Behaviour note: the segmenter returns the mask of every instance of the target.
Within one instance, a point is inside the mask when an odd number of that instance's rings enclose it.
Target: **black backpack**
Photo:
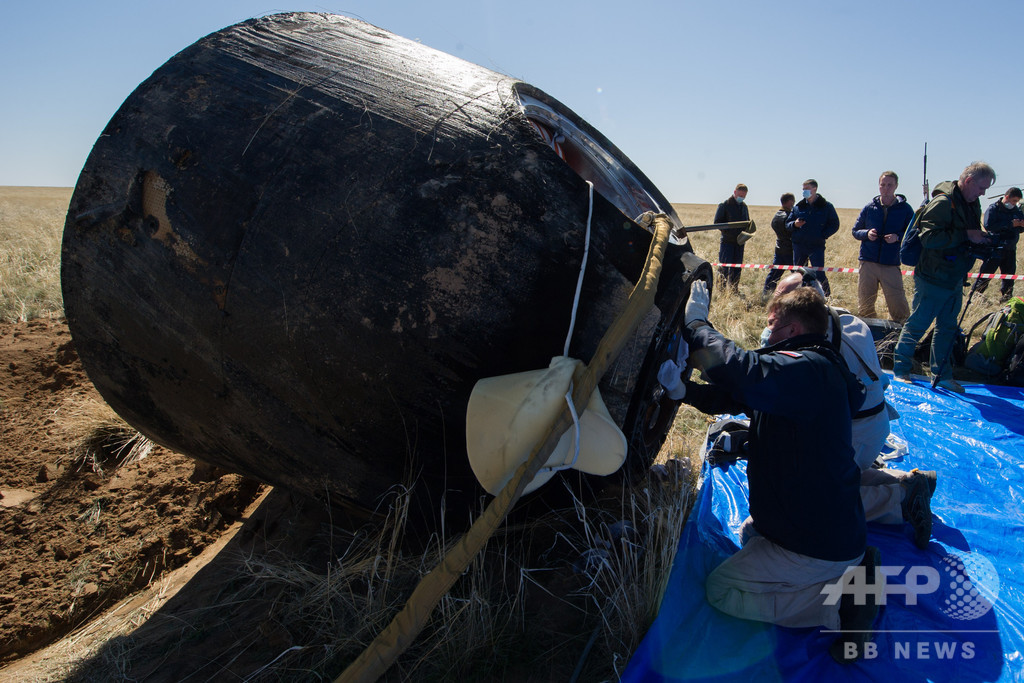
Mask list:
[[[1009,357],[1006,366],[1006,370],[1002,378],[1002,383],[1015,386],[1024,387],[1024,335],[1021,335]]]
[[[964,366],[967,354],[967,337],[962,329],[958,327],[955,332],[950,359],[954,366]],[[932,339],[934,334],[934,326],[928,332],[923,339],[919,341],[915,348],[913,358],[918,361],[924,366],[928,366],[930,362],[930,355]]]

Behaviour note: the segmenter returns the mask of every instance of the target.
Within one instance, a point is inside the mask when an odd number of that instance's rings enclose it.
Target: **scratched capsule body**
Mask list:
[[[558,101],[531,86],[346,17],[301,13],[257,18],[212,34],[170,59],[128,97],[97,140],[77,183],[66,222],[62,252],[62,284],[69,327],[86,370],[105,400],[141,433],[179,452],[281,486],[372,508],[395,485],[416,483],[436,495],[445,491],[479,494],[465,460],[465,410],[472,387],[479,378],[545,367],[562,349],[572,323],[571,356],[588,360],[640,274],[652,235],[633,220],[644,211],[662,211],[678,222],[667,201],[613,145]],[[665,284],[656,308],[601,385],[612,415],[632,439],[644,417],[652,365],[663,344],[664,327],[678,310],[678,292]],[[591,216],[589,253],[574,324],[571,317]],[[667,281],[679,273],[686,243],[672,245]]]

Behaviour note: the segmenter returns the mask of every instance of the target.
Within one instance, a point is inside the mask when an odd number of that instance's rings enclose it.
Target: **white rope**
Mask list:
[[[589,207],[587,220],[584,253],[582,261],[576,290],[572,310],[569,328],[563,351],[563,356],[569,356],[569,348],[574,329],[578,305],[581,293],[582,284],[589,251],[591,231],[591,223],[593,211],[593,200],[594,186],[591,181],[585,181],[589,187]]]
[[[569,328],[564,347],[563,355],[568,356],[576,319],[578,305],[581,294],[583,280],[589,252],[593,210],[594,186],[591,181],[584,181],[588,184],[589,204],[585,238],[584,251],[572,308]],[[580,427],[578,414],[572,400],[573,387],[571,382],[565,397],[573,421],[574,427],[574,448],[572,460],[568,463],[541,468],[540,472],[552,472],[572,468],[578,460],[580,445]]]
[[[573,389],[573,385],[571,381],[565,397],[567,405],[572,417],[574,428],[574,453],[571,461],[567,463],[564,462],[560,465],[554,465],[541,468],[538,473],[543,472],[555,472],[573,468],[577,461],[580,450],[580,424],[578,414],[572,399]]]

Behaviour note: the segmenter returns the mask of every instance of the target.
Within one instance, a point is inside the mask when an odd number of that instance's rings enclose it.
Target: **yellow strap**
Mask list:
[[[526,462],[520,465],[513,477],[458,542],[447,552],[438,565],[422,578],[403,608],[391,622],[343,673],[336,679],[335,683],[373,682],[378,679],[419,634],[426,624],[432,611],[501,524],[526,487],[545,463],[564,432],[572,426],[572,418],[567,407],[555,421],[542,444],[536,447]],[[660,214],[654,220],[655,233],[641,277],[631,293],[624,309],[602,338],[589,366],[577,368],[573,381],[573,403],[578,406],[586,406],[601,377],[653,304],[671,227],[666,215]]]

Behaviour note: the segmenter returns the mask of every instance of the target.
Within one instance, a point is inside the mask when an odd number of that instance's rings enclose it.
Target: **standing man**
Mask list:
[[[864,511],[860,497],[860,470],[854,460],[851,439],[851,415],[860,409],[866,391],[824,337],[829,317],[823,298],[813,288],[803,287],[773,299],[768,309],[769,347],[747,351],[718,332],[708,322],[708,294],[704,282],[695,282],[684,312],[685,334],[693,365],[702,372],[706,385],[685,380],[682,399],[705,413],[746,413],[751,419],[747,456],[750,516],[740,530],[742,547],[709,574],[705,589],[711,606],[736,617],[794,627],[822,626],[845,631],[831,651],[834,657],[844,661],[850,641],[856,653],[867,639],[878,608],[869,596],[866,604],[856,605],[849,594],[830,606],[823,598],[822,587],[842,576],[849,567],[862,564],[871,583],[879,559],[877,549],[867,547]],[[812,402],[798,397],[812,395]]]
[[[776,242],[772,265],[776,266],[783,265],[793,265],[793,245],[790,231],[786,227],[786,223],[789,219],[795,204],[795,196],[791,193],[783,193],[780,198],[781,207],[771,221],[771,227],[776,235]],[[782,276],[784,270],[772,268],[769,272],[764,285],[761,300],[766,301],[772,296],[775,286]]]
[[[1003,246],[999,254],[983,262],[979,270],[983,274],[995,273],[998,268],[1003,275],[1016,275],[1016,250],[1019,236],[1024,229],[1024,213],[1019,205],[1022,198],[1021,188],[1011,187],[1006,192],[1003,197],[990,205],[985,211],[983,221],[985,229],[994,236]],[[1014,279],[1003,279],[1001,285],[1001,300],[1005,301],[1013,296]],[[978,291],[985,291],[989,283],[987,279],[982,279],[978,284]]]
[[[894,353],[894,374],[898,380],[909,381],[914,349],[934,320],[935,327],[930,350],[930,366],[933,376],[939,376],[938,385],[956,393],[964,393],[963,387],[953,379],[951,363],[947,362],[958,325],[958,314],[962,305],[964,281],[975,260],[969,249],[969,242],[983,243],[988,240],[981,228],[981,209],[979,199],[995,181],[996,176],[992,167],[982,162],[974,162],[964,169],[958,181],[946,181],[935,187],[937,193],[927,205],[919,219],[922,251],[913,275],[915,288],[911,312],[902,329]]]
[[[884,171],[879,178],[879,195],[869,204],[863,208],[852,230],[853,237],[861,242],[859,258],[858,313],[861,317],[872,318],[876,317],[875,308],[879,286],[882,290],[891,319],[902,324],[910,314],[910,308],[905,294],[900,263],[900,247],[903,236],[915,212],[904,195],[895,193],[898,183],[898,175],[892,171]]]
[[[824,259],[826,240],[838,231],[840,226],[838,215],[833,205],[818,193],[818,182],[812,178],[803,182],[803,198],[795,207],[786,225],[792,233],[793,251],[793,265],[805,266],[809,264],[813,267],[820,268],[824,267]],[[826,297],[830,296],[830,285],[823,270],[817,270],[817,276]]]
[[[713,223],[725,223],[741,221],[749,221],[748,207],[744,204],[748,191],[746,184],[741,183],[736,185],[732,195],[726,200],[718,205],[714,218]],[[741,264],[743,260],[744,246],[745,239],[739,237],[743,228],[721,229],[721,237],[719,255],[719,263],[726,263]],[[733,289],[737,289],[740,277],[741,268],[735,267],[730,268],[721,267],[720,272],[727,285]]]

